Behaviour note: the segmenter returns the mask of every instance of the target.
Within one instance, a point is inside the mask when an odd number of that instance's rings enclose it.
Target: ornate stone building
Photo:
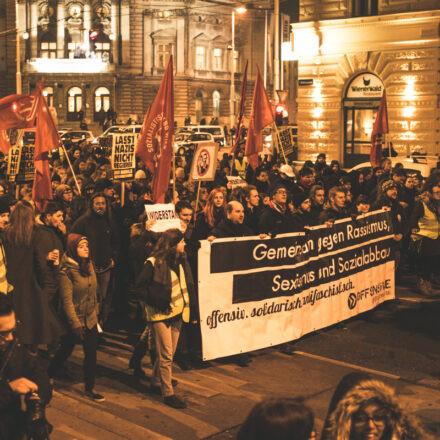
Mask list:
[[[387,93],[390,139],[399,154],[409,154],[415,151],[423,151],[431,155],[439,153],[439,125],[440,17],[439,1],[433,0],[300,0],[300,22],[292,25],[294,55],[298,60],[298,85],[297,110],[299,159],[313,159],[318,153],[325,152],[329,159],[339,159],[347,167],[369,160],[370,136],[377,108],[385,87]]]
[[[28,92],[44,77],[45,93],[50,105],[56,108],[60,127],[77,125],[78,112],[82,112],[89,123],[98,122],[102,110],[113,108],[122,122],[130,118],[142,118],[157,91],[170,55],[174,56],[176,119],[180,125],[186,116],[191,116],[193,122],[216,117],[222,125],[229,123],[231,70],[231,29],[232,3],[191,0],[18,0],[23,93]],[[264,61],[264,11],[253,9],[240,16],[236,15],[234,61],[235,65],[236,97],[240,93],[241,75],[245,61],[249,59],[249,82],[248,93],[251,98],[257,63],[262,69]],[[0,97],[15,92],[15,0],[4,0],[0,8],[0,74],[3,80],[0,85]],[[271,87],[272,63],[268,63],[269,90]]]

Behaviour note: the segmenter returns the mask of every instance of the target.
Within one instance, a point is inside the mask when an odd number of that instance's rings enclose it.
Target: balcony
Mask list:
[[[36,58],[30,60],[25,64],[24,71],[27,73],[46,73],[55,74],[59,73],[68,74],[84,74],[107,73],[114,72],[114,65],[97,58],[54,59],[44,58]]]

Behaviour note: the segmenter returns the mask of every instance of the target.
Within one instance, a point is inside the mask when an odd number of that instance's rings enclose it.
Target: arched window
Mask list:
[[[220,94],[218,90],[214,91],[212,96],[213,100],[213,117],[218,118],[220,115]]]
[[[43,89],[43,94],[45,97],[47,104],[49,107],[53,107],[54,105],[53,101],[54,97],[54,92],[53,88],[48,86]]]
[[[67,103],[67,120],[70,121],[79,120],[79,113],[82,109],[82,92],[81,88],[77,87],[73,87],[68,90]]]
[[[203,112],[203,94],[202,90],[199,89],[196,93],[195,105],[196,119],[197,122],[200,122]]]
[[[110,108],[110,91],[105,87],[99,87],[95,90],[94,107],[94,121],[104,122],[106,116],[103,112],[107,113]]]

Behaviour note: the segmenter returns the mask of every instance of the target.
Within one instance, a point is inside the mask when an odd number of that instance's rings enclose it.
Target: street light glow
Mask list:
[[[234,10],[239,14],[241,14],[247,12],[247,10],[245,6],[241,6],[239,7],[238,7]]]

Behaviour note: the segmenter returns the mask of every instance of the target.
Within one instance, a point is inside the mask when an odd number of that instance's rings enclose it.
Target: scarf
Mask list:
[[[286,206],[283,204],[279,204],[273,201],[269,201],[268,206],[273,209],[282,214],[284,214],[286,211]]]

